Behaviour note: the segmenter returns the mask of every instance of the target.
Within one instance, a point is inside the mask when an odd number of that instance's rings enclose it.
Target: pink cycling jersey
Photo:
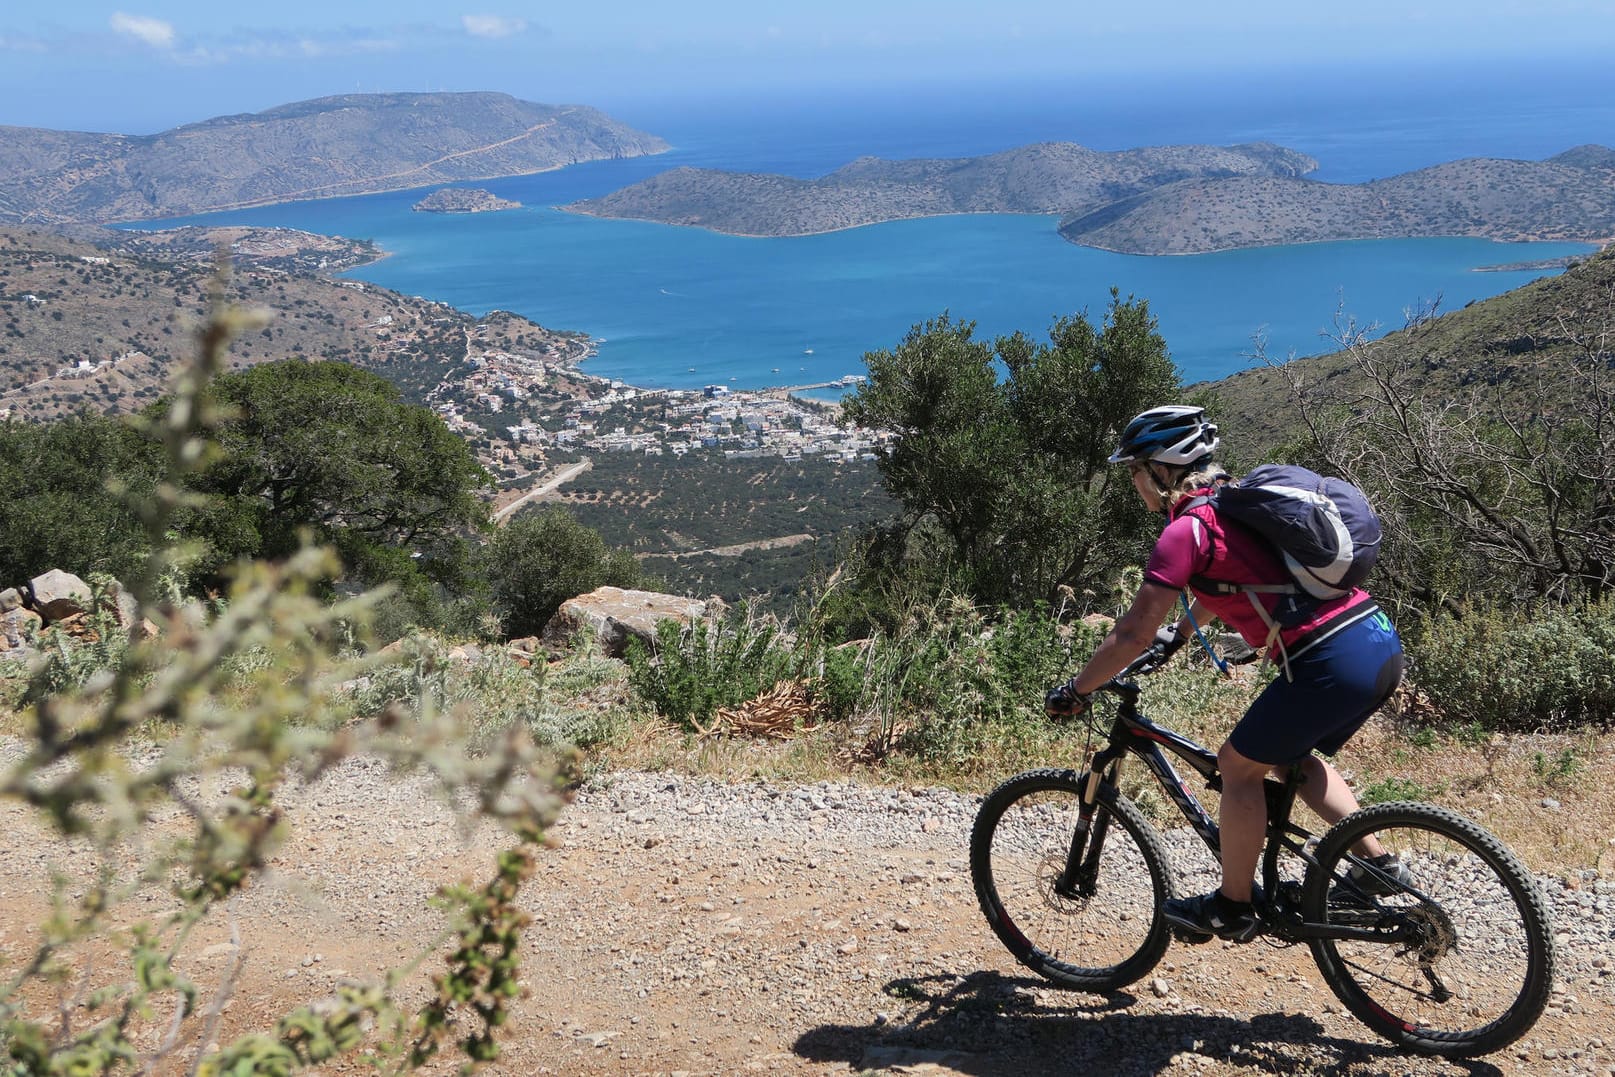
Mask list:
[[[1253,606],[1247,592],[1228,594],[1203,591],[1191,583],[1197,577],[1233,584],[1284,584],[1292,582],[1286,569],[1260,538],[1237,526],[1223,529],[1212,506],[1204,504],[1191,508],[1173,509],[1173,516],[1156,543],[1145,569],[1145,581],[1176,590],[1191,589],[1204,608],[1238,632],[1251,647],[1263,647],[1268,641],[1269,628]],[[1323,602],[1302,623],[1283,629],[1281,639],[1287,649],[1346,611],[1371,600],[1368,593],[1359,588],[1340,598]],[[1275,594],[1258,594],[1254,597],[1271,613],[1282,598]],[[1213,491],[1207,487],[1177,501],[1178,506],[1190,506],[1195,498]]]

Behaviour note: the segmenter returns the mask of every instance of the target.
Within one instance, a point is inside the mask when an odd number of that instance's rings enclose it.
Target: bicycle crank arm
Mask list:
[[[1383,945],[1407,941],[1409,936],[1405,927],[1362,927],[1339,924],[1304,922],[1283,925],[1296,940],[1309,940],[1360,941]]]

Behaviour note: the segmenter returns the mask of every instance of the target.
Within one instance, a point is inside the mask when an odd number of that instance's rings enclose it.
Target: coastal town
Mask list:
[[[583,355],[536,357],[490,349],[468,356],[464,371],[444,380],[428,395],[428,403],[453,431],[468,439],[492,473],[502,481],[521,480],[538,471],[587,453],[632,453],[655,457],[709,451],[730,458],[776,457],[791,460],[815,458],[834,464],[873,459],[888,434],[839,425],[838,404],[801,395],[801,387],[736,390],[720,384],[697,389],[647,389],[579,372],[575,363],[593,352],[589,347]],[[850,388],[864,381],[855,373],[807,389]]]
[[[427,403],[503,486],[529,486],[532,480],[599,454],[681,457],[693,453],[718,459],[759,457],[841,463],[873,459],[885,434],[840,426],[837,395],[862,383],[864,374],[849,374],[816,384],[738,390],[722,383],[687,389],[648,389],[583,372],[599,343],[584,334],[550,330],[513,313],[495,310],[475,318],[438,303],[357,281],[324,275],[327,259],[344,266],[376,252],[373,244],[276,229],[194,228],[175,233],[139,233],[121,237],[113,255],[72,243],[59,250],[23,249],[15,256],[0,294],[0,312],[9,310],[24,356],[47,355],[46,343],[57,350],[56,360],[16,363],[9,384],[0,384],[0,419],[47,419],[86,405],[109,412],[138,410],[157,398],[185,341],[185,315],[174,315],[181,302],[117,305],[124,327],[71,341],[53,328],[67,323],[105,327],[107,316],[90,285],[165,296],[174,283],[157,281],[154,256],[195,264],[210,250],[228,249],[237,261],[234,284],[242,300],[274,312],[270,330],[242,337],[231,353],[237,366],[303,355],[342,359],[378,372],[399,386],[405,398]],[[62,284],[90,274],[78,290]]]

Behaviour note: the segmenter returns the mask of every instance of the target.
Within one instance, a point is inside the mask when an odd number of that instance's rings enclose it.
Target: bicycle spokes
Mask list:
[[[1529,874],[1495,838],[1459,815],[1426,805],[1390,804],[1358,812],[1329,833],[1318,853],[1318,875],[1308,883],[1305,918],[1348,930],[1353,937],[1316,939],[1312,947],[1327,982],[1357,1016],[1389,1037],[1418,1051],[1465,1056],[1491,1051],[1519,1037],[1539,1016],[1550,987],[1553,955],[1545,905]],[[1395,856],[1394,869],[1380,871],[1350,852],[1351,845],[1373,840]]]

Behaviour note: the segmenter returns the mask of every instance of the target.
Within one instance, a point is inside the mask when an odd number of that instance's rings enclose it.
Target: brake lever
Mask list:
[[[1169,659],[1162,646],[1157,643],[1149,646],[1135,661],[1135,672],[1142,673],[1151,673],[1163,667]]]

